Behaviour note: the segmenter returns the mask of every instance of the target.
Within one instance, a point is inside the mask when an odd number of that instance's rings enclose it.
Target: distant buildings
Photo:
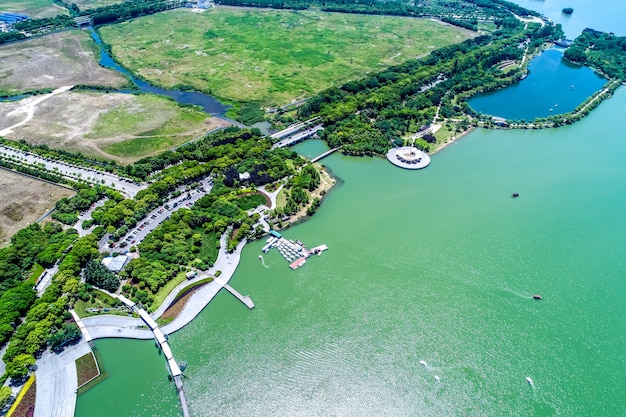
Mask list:
[[[0,31],[9,31],[14,24],[23,21],[30,19],[28,16],[21,14],[6,12],[0,12]]]

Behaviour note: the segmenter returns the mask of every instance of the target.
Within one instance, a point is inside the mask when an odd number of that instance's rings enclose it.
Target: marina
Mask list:
[[[309,250],[306,247],[301,241],[295,241],[284,238],[281,234],[275,231],[270,231],[271,236],[267,239],[266,244],[262,249],[262,252],[267,253],[273,248],[277,249],[283,258],[289,262],[290,268],[294,270],[304,265],[309,257],[313,255],[317,255],[320,256],[322,252],[328,249],[328,246],[324,244],[315,247]],[[263,261],[262,254],[258,257]]]

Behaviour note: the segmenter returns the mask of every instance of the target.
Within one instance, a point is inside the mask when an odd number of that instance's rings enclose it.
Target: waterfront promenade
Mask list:
[[[92,350],[86,340],[58,355],[47,352],[37,362],[37,398],[34,417],[74,417],[77,390],[75,360]],[[241,242],[231,254],[226,252],[227,245],[226,236],[221,236],[219,257],[212,268],[204,274],[193,279],[182,283],[174,289],[158,309],[150,316],[154,319],[160,317],[180,291],[191,284],[221,271],[218,278],[200,288],[191,296],[178,316],[171,322],[160,328],[165,336],[181,329],[195,318],[230,280],[238,266],[245,240]],[[81,319],[79,325],[85,338],[95,339],[112,337],[148,340],[154,338],[152,331],[148,329],[143,320],[139,318],[109,315],[102,315]]]

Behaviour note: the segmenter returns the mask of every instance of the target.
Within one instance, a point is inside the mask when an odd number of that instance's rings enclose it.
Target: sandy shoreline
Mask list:
[[[431,156],[439,152],[450,145],[454,144],[458,140],[462,138],[472,132],[477,128],[475,127],[470,127],[469,129],[453,137],[446,142],[442,144],[436,149],[428,154],[431,155]]]

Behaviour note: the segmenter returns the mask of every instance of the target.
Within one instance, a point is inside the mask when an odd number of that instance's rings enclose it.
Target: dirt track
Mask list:
[[[23,139],[32,144],[46,144],[51,147],[116,160],[121,163],[129,163],[139,159],[139,156],[125,157],[109,154],[104,150],[110,145],[143,136],[139,131],[125,131],[121,128],[113,134],[96,138],[88,138],[96,125],[100,116],[115,109],[133,109],[138,112],[146,110],[139,97],[134,95],[117,93],[76,93],[69,91],[51,97],[39,103],[34,109],[32,118],[22,125],[13,129],[12,133],[6,133],[5,138],[13,140]],[[28,105],[34,99],[30,97],[19,101],[11,102],[0,102],[0,131],[20,122],[27,117]],[[142,131],[157,129],[177,114],[176,106],[164,100],[161,104],[157,104],[150,108],[140,126]],[[217,127],[229,125],[221,120],[207,116],[205,122],[192,124],[169,136],[178,136],[187,140],[198,136]],[[146,152],[143,156],[157,152]]]
[[[0,212],[0,246],[4,246],[14,233],[35,221],[47,211],[54,207],[55,202],[60,199],[75,194],[71,190],[33,179],[2,169],[0,169]]]
[[[126,79],[118,73],[99,66],[98,61],[97,49],[95,43],[85,31],[73,30],[53,34],[7,45],[0,47],[0,90],[16,93],[36,90],[44,88],[56,88],[66,85],[76,85],[81,84],[97,86],[121,87],[126,84]]]

